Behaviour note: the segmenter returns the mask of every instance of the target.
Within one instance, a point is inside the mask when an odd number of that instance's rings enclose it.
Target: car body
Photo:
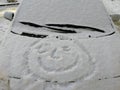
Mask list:
[[[116,29],[111,19],[107,13],[101,1],[97,0],[38,0],[23,0],[14,18],[13,23],[10,30],[6,33],[5,37],[2,42],[0,50],[0,66],[1,70],[5,71],[7,75],[6,76],[9,81],[9,87],[13,90],[119,90],[120,88],[120,34]]]

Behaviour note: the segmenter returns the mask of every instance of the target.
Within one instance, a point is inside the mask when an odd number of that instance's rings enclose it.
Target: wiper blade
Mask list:
[[[68,28],[81,29],[79,28],[85,29],[89,29],[93,31],[96,31],[104,33],[106,32],[103,30],[92,27],[86,26],[82,26],[70,24],[46,24],[47,26],[51,26],[63,28],[64,26],[64,28]]]
[[[68,30],[59,28],[51,26],[50,26],[46,24],[47,25],[39,25],[34,23],[28,22],[19,22],[25,25],[33,26],[34,27],[39,28],[43,28],[52,29],[52,31],[62,33],[76,33],[76,31],[70,30],[66,29]]]
[[[63,29],[52,27],[50,27],[46,26],[46,28],[51,29],[57,32],[58,31],[62,33],[78,33],[76,31],[70,30],[66,29],[68,30],[64,29]]]
[[[23,31],[21,35],[24,36],[26,36],[38,38],[45,38],[49,35],[45,35],[35,34],[24,32]]]
[[[16,33],[13,31],[11,31],[11,33],[20,35],[25,36],[38,38],[45,38],[49,35],[38,34],[34,34],[26,32],[22,32],[21,34]]]
[[[25,25],[33,26],[34,27],[39,27],[37,28],[41,27],[42,29],[43,26],[36,24],[29,22],[19,22]]]

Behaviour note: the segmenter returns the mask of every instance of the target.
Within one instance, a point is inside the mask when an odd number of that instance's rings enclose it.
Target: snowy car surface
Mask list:
[[[12,90],[119,90],[120,88],[120,35],[115,28],[111,19],[107,13],[102,3],[98,0],[39,0],[23,0],[14,18],[13,23],[10,30],[7,32],[0,48],[0,66],[1,74],[0,80],[3,82],[0,82],[0,86],[6,90],[9,90],[9,87]]]

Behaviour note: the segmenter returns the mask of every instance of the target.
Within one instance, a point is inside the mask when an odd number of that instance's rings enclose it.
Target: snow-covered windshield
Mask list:
[[[39,28],[47,28],[55,31],[55,30],[59,31],[64,32],[63,30],[74,32],[79,32],[80,29],[85,30],[96,31],[102,33],[110,33],[114,31],[113,25],[111,20],[106,11],[101,1],[97,0],[23,0],[23,1],[16,15],[15,19],[13,23],[13,31],[16,32],[21,32],[23,31],[19,28],[25,27],[21,25],[29,25],[29,26],[34,24],[34,26],[38,24]],[[28,28],[24,29],[23,30],[24,31]],[[73,29],[74,27],[74,31]]]
[[[68,24],[51,24],[39,25],[34,23],[28,22],[19,22],[22,24],[34,27],[38,28],[46,28],[47,30],[52,29],[49,31],[53,31],[56,32],[54,31],[61,33],[59,32],[64,33],[81,33],[84,28],[85,30],[83,31],[87,30],[86,31],[90,30],[88,31],[95,31],[103,33],[105,33],[105,31],[91,27],[85,26],[80,26]],[[43,29],[43,30],[44,30],[45,29]]]

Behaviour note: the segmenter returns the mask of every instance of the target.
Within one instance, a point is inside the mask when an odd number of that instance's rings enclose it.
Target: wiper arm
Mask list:
[[[86,26],[82,26],[70,24],[46,24],[47,26],[51,26],[63,28],[64,26],[64,28],[68,28],[81,29],[79,28],[86,29],[90,29],[92,31],[96,31],[104,33],[106,32],[103,30],[92,27]]]
[[[76,33],[76,31],[68,30],[55,27],[47,25],[48,24],[44,25],[39,25],[34,23],[28,22],[19,22],[25,25],[33,26],[34,27],[39,28],[43,28],[52,29],[52,31],[62,33]]]

